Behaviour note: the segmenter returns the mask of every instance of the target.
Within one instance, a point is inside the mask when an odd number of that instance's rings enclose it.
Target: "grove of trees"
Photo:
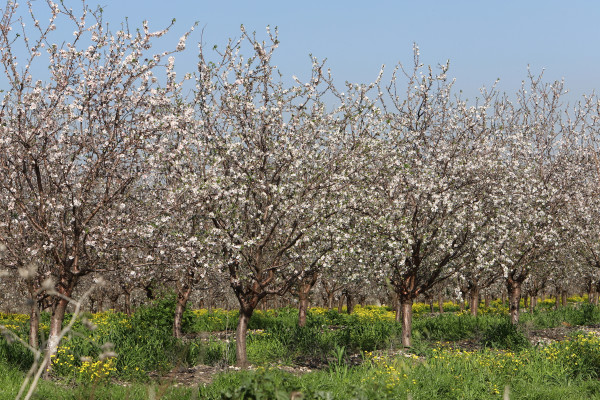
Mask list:
[[[39,309],[52,311],[47,353],[54,354],[69,301],[103,278],[105,285],[93,292],[90,307],[102,310],[105,299],[131,313],[132,303],[154,298],[160,290],[171,289],[177,301],[173,334],[180,338],[183,311],[194,294],[209,307],[235,298],[240,315],[236,336],[237,363],[245,366],[247,323],[257,307],[290,295],[299,297],[300,324],[304,323],[311,292],[319,292],[330,309],[336,297],[347,302],[383,301],[394,308],[403,329],[402,345],[411,346],[412,305],[417,297],[467,296],[474,312],[484,291],[507,292],[513,324],[518,322],[521,296],[535,297],[543,290],[585,290],[593,294],[600,285],[599,158],[600,99],[590,94],[574,105],[563,102],[563,82],[546,83],[541,76],[528,75],[515,95],[484,89],[474,102],[461,98],[448,75],[448,64],[432,67],[421,64],[418,47],[409,66],[398,65],[388,77],[385,68],[373,83],[336,85],[327,64],[311,57],[306,80],[281,74],[271,58],[279,44],[276,31],[267,31],[265,41],[244,30],[223,49],[210,50],[201,42],[196,64],[176,67],[176,54],[184,51],[193,28],[167,51],[152,51],[153,41],[169,32],[169,28],[153,33],[145,22],[138,30],[123,25],[114,30],[102,20],[102,12],[84,7],[80,14],[49,0],[50,22],[39,22],[31,5],[29,18],[21,18],[17,3],[7,2],[0,23],[0,54],[5,78],[0,85],[0,265],[0,307],[7,307],[25,295],[30,316],[30,346],[38,346]],[[68,42],[59,32],[69,25],[75,32]]]

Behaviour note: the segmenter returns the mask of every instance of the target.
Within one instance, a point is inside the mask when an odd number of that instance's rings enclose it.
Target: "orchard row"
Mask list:
[[[334,297],[342,292],[350,305],[361,297],[391,301],[403,326],[402,345],[411,346],[412,304],[419,295],[436,299],[468,292],[472,310],[485,290],[507,291],[513,324],[518,322],[521,294],[535,299],[543,291],[598,285],[599,250],[599,152],[600,102],[594,94],[568,106],[560,99],[565,90],[561,82],[549,83],[530,75],[515,94],[504,95],[490,88],[474,101],[462,99],[447,76],[448,63],[434,68],[422,65],[416,47],[412,64],[394,68],[389,78],[383,70],[374,83],[337,85],[324,62],[314,59],[303,79],[281,75],[271,59],[278,45],[277,32],[268,31],[264,42],[242,28],[240,39],[212,52],[199,44],[197,64],[175,67],[176,54],[185,50],[191,30],[169,51],[152,51],[153,41],[169,31],[151,32],[146,24],[137,30],[109,30],[100,13],[87,9],[83,17],[60,5],[50,5],[51,22],[39,24],[32,9],[34,28],[21,27],[16,3],[7,2],[0,26],[0,53],[5,76],[0,111],[0,262],[5,302],[16,304],[19,295],[30,300],[30,346],[38,346],[39,308],[52,310],[47,353],[56,354],[64,316],[71,297],[102,301],[103,294],[130,307],[132,294],[142,290],[151,298],[160,288],[171,288],[178,295],[173,335],[181,336],[181,316],[194,291],[209,301],[234,298],[239,315],[236,339],[237,364],[246,365],[246,332],[251,315],[263,303],[291,293],[298,297],[300,325],[304,324],[311,290],[318,285],[331,307]],[[75,36],[66,42],[55,26],[73,26]]]

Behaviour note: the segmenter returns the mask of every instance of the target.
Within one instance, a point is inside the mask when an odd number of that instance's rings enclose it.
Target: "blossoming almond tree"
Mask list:
[[[260,42],[242,29],[242,39],[228,44],[216,62],[211,62],[207,53],[201,47],[197,83],[196,104],[198,119],[211,156],[206,169],[211,176],[206,181],[212,194],[207,215],[213,226],[211,230],[214,246],[218,249],[240,307],[239,323],[236,333],[236,352],[238,366],[246,365],[246,334],[249,319],[260,301],[269,294],[284,294],[302,273],[292,261],[291,250],[313,237],[308,233],[320,230],[340,208],[337,198],[343,179],[344,151],[351,141],[333,113],[326,110],[322,95],[329,89],[328,75],[321,64],[314,61],[310,79],[305,84],[298,80],[290,88],[277,81],[277,71],[270,60],[278,43],[276,35],[272,35],[268,43]],[[247,59],[240,54],[247,44],[253,54]]]
[[[40,254],[52,262],[49,266],[54,289],[59,295],[54,297],[47,350],[51,354],[56,353],[60,330],[69,298],[81,277],[95,270],[96,266],[92,261],[100,254],[109,252],[110,238],[122,228],[115,219],[102,217],[117,211],[127,213],[123,199],[134,182],[148,173],[145,161],[148,154],[158,151],[161,134],[179,127],[175,115],[169,112],[173,107],[172,97],[179,87],[169,78],[174,62],[165,60],[170,52],[149,54],[153,39],[166,34],[167,30],[151,32],[146,23],[139,31],[131,32],[126,25],[113,34],[103,22],[101,11],[93,11],[84,5],[80,16],[61,4],[49,3],[51,17],[49,24],[45,26],[37,20],[30,5],[33,29],[29,31],[17,16],[17,4],[9,1],[3,10],[0,25],[0,55],[5,77],[0,105],[0,204],[12,213],[10,230],[3,227],[0,242],[10,251]],[[70,43],[59,37],[56,45],[52,33],[60,23],[61,28],[71,25],[75,29]],[[161,88],[154,73],[161,65],[166,67],[167,84]],[[38,78],[34,75],[41,68],[48,72]],[[185,35],[178,45],[178,51],[185,47]]]
[[[460,268],[471,243],[486,221],[481,204],[488,182],[484,171],[491,154],[487,139],[488,129],[487,112],[492,98],[491,94],[486,94],[478,107],[468,107],[464,101],[451,99],[451,83],[446,79],[447,65],[442,66],[438,74],[423,68],[419,61],[418,50],[416,48],[413,71],[396,70],[387,91],[379,85],[379,97],[383,106],[378,126],[370,128],[379,133],[380,143],[375,145],[371,164],[358,190],[369,195],[359,209],[365,228],[362,234],[379,261],[375,264],[384,268],[397,295],[396,318],[402,321],[402,341],[404,346],[411,346],[412,304],[416,297],[452,275]],[[404,72],[407,82],[406,93],[401,87],[399,71]]]
[[[173,335],[177,338],[182,338],[182,317],[191,294],[196,289],[207,289],[216,282],[224,284],[223,273],[218,267],[218,260],[214,253],[214,247],[209,244],[210,221],[206,217],[204,206],[208,201],[200,195],[199,190],[187,190],[184,179],[174,170],[170,169],[170,179],[150,197],[156,201],[154,209],[159,211],[154,219],[145,223],[151,224],[149,241],[155,243],[152,252],[154,256],[147,256],[145,261],[157,265],[153,272],[164,273],[174,284],[176,299],[173,329]],[[164,282],[164,278],[157,278],[158,281]],[[162,192],[164,196],[156,194]]]
[[[294,269],[301,272],[298,276],[295,284],[289,289],[293,294],[298,297],[298,326],[305,326],[309,304],[309,298],[310,292],[316,284],[321,273],[324,268],[328,267],[327,255],[333,250],[335,243],[331,233],[327,232],[327,228],[332,228],[330,224],[326,229],[317,232],[313,232],[314,236],[307,235],[307,239],[302,241],[302,243],[292,249],[287,257]]]
[[[569,176],[578,182],[577,189],[570,194],[569,200],[566,204],[565,216],[568,220],[567,224],[570,240],[566,244],[574,259],[589,294],[589,301],[597,303],[597,290],[600,286],[600,230],[597,222],[600,217],[598,190],[600,183],[599,131],[598,98],[594,96],[586,96],[579,108],[579,116],[573,116],[582,122],[579,132],[574,138],[577,142],[573,152],[573,158],[567,166]]]
[[[581,117],[583,110],[576,110],[572,119],[561,106],[560,99],[563,92],[563,83],[544,84],[540,78],[529,75],[529,84],[523,86],[514,104],[507,100],[497,103],[496,109],[501,111],[495,138],[500,164],[496,166],[496,183],[488,192],[494,206],[492,221],[494,229],[490,232],[493,236],[487,251],[493,254],[504,279],[508,291],[511,320],[515,325],[519,318],[519,304],[523,284],[530,274],[532,268],[556,249],[568,251],[568,247],[556,247],[568,240],[566,206],[571,200],[579,185],[578,180],[570,173],[575,162],[573,149],[585,118]]]

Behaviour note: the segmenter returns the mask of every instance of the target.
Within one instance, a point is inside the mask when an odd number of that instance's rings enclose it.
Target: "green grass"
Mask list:
[[[441,315],[431,316],[424,316],[413,321],[413,335],[420,338],[437,341],[451,341],[469,339],[475,338],[479,336],[488,328],[506,319],[504,316],[491,314],[478,316],[476,317],[469,314],[458,315],[453,313],[446,313]]]
[[[529,349],[518,352],[487,350],[471,353],[442,348],[433,350],[426,361],[418,358],[367,356],[366,362],[362,366],[340,369],[332,368],[297,376],[277,370],[262,369],[231,374],[222,374],[209,386],[200,390],[201,397],[209,399],[288,398],[293,391],[303,393],[305,399],[406,399],[409,393],[413,399],[500,399],[507,385],[514,399],[577,399],[600,398],[600,382],[596,379],[597,375],[589,366],[579,367],[573,363],[566,365],[563,359],[572,355],[573,347],[577,348],[575,360],[583,362],[590,356],[596,357],[600,351],[598,339],[587,344],[588,337],[581,337],[544,351],[537,349]]]
[[[155,392],[156,398],[167,399],[197,399],[197,388],[174,387],[168,384],[147,384],[135,383],[126,385],[108,384],[95,385],[91,384],[74,386],[58,382],[40,381],[32,398],[40,400],[73,400],[84,399],[109,400],[113,399],[148,400],[150,392]],[[12,400],[16,397],[24,377],[24,373],[0,361],[0,400]]]
[[[523,313],[521,317],[521,322],[525,323],[529,322],[532,327],[537,329],[552,328],[564,325],[578,326],[579,325],[591,325],[600,323],[600,308],[588,303],[577,303],[573,306],[561,307],[557,309],[548,309],[538,308],[533,314]]]
[[[223,366],[235,364],[235,343],[221,340],[228,333],[231,340],[237,321],[237,312],[217,309],[185,312],[184,329],[190,334],[205,332],[195,339],[175,340],[171,333],[174,299],[167,298],[140,309],[131,317],[115,312],[84,315],[96,329],[80,321],[75,326],[74,332],[63,342],[54,370],[56,382],[41,382],[36,398],[60,399],[149,398],[148,390],[155,390],[158,398],[248,398],[289,398],[292,391],[299,391],[307,398],[367,399],[372,398],[405,398],[409,392],[413,398],[482,399],[500,398],[505,386],[509,385],[514,398],[549,399],[600,398],[600,341],[582,335],[544,348],[530,347],[522,330],[600,323],[600,308],[579,301],[558,310],[541,308],[532,314],[522,313],[520,328],[516,329],[508,323],[505,307],[497,302],[477,316],[458,312],[430,315],[425,305],[416,305],[413,327],[414,345],[412,351],[422,358],[377,358],[382,351],[399,347],[400,325],[395,322],[393,312],[385,307],[360,307],[351,315],[316,308],[309,311],[306,327],[297,327],[297,309],[289,308],[256,312],[249,323],[248,358],[252,365],[261,366],[260,370],[224,374],[217,377],[212,385],[199,388],[170,388],[149,380],[148,372],[164,373],[174,368],[202,364]],[[13,398],[33,358],[22,345],[0,338],[0,398]],[[95,377],[80,357],[89,357],[97,363],[101,343],[111,342],[118,356],[109,364],[98,364],[101,378]],[[272,365],[304,363],[307,359],[326,368],[300,376],[296,376],[270,369]],[[440,348],[440,342],[467,340],[484,345],[486,349],[472,353]],[[24,339],[27,334],[27,318],[0,314],[0,323],[7,324]],[[346,363],[349,354],[364,355],[366,362],[353,368]],[[49,316],[42,314],[42,330]],[[114,383],[128,382],[127,387]]]

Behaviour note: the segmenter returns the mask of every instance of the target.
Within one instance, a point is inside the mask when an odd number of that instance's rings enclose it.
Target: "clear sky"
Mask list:
[[[412,42],[419,44],[423,61],[435,65],[450,58],[451,66],[449,75],[457,79],[456,88],[462,89],[469,99],[474,97],[482,85],[490,86],[499,77],[501,91],[515,92],[527,75],[527,65],[535,75],[545,69],[545,81],[565,79],[570,101],[594,90],[600,90],[600,1],[548,0],[399,1],[307,0],[299,1],[277,0],[262,1],[92,0],[87,4],[103,6],[105,20],[115,28],[128,16],[131,26],[138,26],[143,19],[149,20],[151,30],[157,30],[176,18],[176,24],[170,37],[174,47],[182,33],[197,20],[200,26],[190,38],[190,44],[199,42],[202,27],[204,31],[203,41],[210,49],[215,44],[223,45],[229,37],[240,37],[239,24],[265,38],[265,26],[278,27],[281,43],[274,61],[285,75],[303,75],[310,70],[309,52],[319,58],[326,58],[337,81],[367,82],[375,79],[383,63],[390,70],[399,61],[408,66],[412,62]],[[178,70],[194,70],[195,46],[189,46],[185,55],[177,57]],[[79,4],[74,0],[64,0],[68,3]]]

